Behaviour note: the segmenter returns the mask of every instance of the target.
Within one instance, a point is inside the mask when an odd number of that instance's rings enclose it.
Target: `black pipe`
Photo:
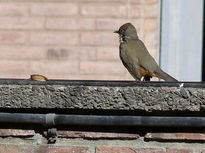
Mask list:
[[[62,115],[58,115],[55,117],[55,121],[56,125],[82,125],[109,126],[152,126],[159,127],[157,126],[164,127],[205,127],[205,117],[170,117],[144,116],[98,116],[78,115],[66,115],[68,116]]]
[[[46,125],[46,115],[44,114],[34,114],[18,113],[0,113],[0,123],[6,123],[21,124],[37,124]]]
[[[45,114],[34,114],[14,113],[0,113],[0,123],[27,124],[39,124],[47,127],[56,126],[54,127],[62,126],[66,126],[80,125],[87,126],[136,126],[157,127],[205,127],[205,117],[171,117],[149,116],[108,116],[86,115],[67,115]]]

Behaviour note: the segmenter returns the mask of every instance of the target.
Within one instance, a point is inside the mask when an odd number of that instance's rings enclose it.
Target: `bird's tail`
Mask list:
[[[158,78],[159,77],[161,79],[162,79],[168,82],[178,82],[178,80],[177,80],[168,74],[164,72],[164,71],[160,69],[156,74]]]

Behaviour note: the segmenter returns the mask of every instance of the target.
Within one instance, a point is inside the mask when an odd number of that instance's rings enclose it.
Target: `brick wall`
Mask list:
[[[157,59],[158,55],[159,35],[159,0],[70,0],[46,0],[42,1],[30,0],[31,1],[20,0],[16,1],[12,0],[0,0],[0,7],[0,67],[1,71],[0,78],[29,78],[29,75],[37,73],[42,74],[52,79],[121,79],[132,79],[121,63],[118,56],[118,44],[119,46],[118,36],[112,33],[112,32],[120,27],[124,22],[131,22],[136,26],[140,38],[145,42],[147,47],[153,56]]]
[[[0,129],[0,153],[63,153],[205,153],[205,147],[203,142],[205,141],[205,135],[197,133],[168,133],[170,134],[162,133],[154,134],[154,136],[157,140],[150,139],[151,133],[144,135],[146,136],[135,134],[105,133],[70,131],[65,132],[61,131],[58,132],[59,136],[55,144],[47,144],[46,138],[38,133],[36,133],[32,130],[4,130]],[[194,142],[191,140],[195,140]]]

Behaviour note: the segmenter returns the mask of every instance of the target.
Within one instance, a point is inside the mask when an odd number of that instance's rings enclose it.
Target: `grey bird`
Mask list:
[[[177,80],[160,69],[160,68],[154,59],[150,54],[144,44],[138,37],[136,29],[131,23],[127,23],[122,25],[119,29],[119,30],[113,32],[119,34],[120,42],[119,50],[120,54],[120,57],[123,64],[134,78],[139,81],[143,79],[144,77],[144,81],[148,81],[153,77],[157,77],[166,81],[173,82],[177,82]]]

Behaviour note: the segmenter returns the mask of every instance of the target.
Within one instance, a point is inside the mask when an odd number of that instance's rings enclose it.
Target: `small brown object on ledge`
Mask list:
[[[34,74],[30,76],[30,80],[37,81],[48,81],[48,80],[45,76],[36,74]]]

